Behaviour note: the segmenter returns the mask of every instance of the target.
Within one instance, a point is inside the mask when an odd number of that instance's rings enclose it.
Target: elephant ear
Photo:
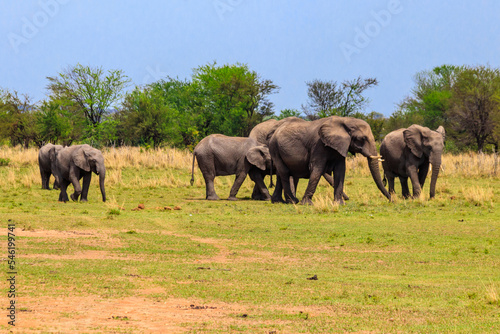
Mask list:
[[[419,158],[422,157],[423,152],[422,145],[422,136],[420,126],[416,125],[413,125],[403,131],[404,140],[406,144],[410,149],[413,154]]]
[[[82,146],[82,147],[76,150],[73,154],[73,160],[76,166],[80,168],[85,171],[89,172],[90,170],[90,166],[87,159],[86,149],[88,152],[88,148],[84,146]]]
[[[351,138],[345,126],[341,120],[337,118],[333,118],[322,125],[319,129],[319,135],[322,141],[325,145],[330,147],[340,153],[343,157],[347,157],[348,151],[350,144]]]
[[[257,167],[262,170],[266,170],[266,150],[267,152],[267,156],[269,153],[268,148],[264,146],[256,146],[249,149],[246,155],[246,157],[250,164],[251,164]]]
[[[445,135],[445,130],[443,126],[439,126],[437,130],[435,131],[441,134],[443,138],[443,141],[445,141],[446,133]]]

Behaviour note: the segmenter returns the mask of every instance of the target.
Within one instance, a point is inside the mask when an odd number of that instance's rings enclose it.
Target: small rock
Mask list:
[[[315,275],[313,276],[306,279],[308,280],[318,280],[318,279],[317,275]]]

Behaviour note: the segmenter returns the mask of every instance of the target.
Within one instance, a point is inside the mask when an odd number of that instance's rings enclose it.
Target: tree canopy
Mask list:
[[[0,142],[23,146],[40,145],[50,142],[68,145],[72,143],[87,143],[97,146],[124,145],[139,145],[149,147],[165,145],[183,148],[192,148],[203,138],[213,133],[219,133],[231,136],[247,136],[255,125],[270,118],[281,119],[292,116],[311,120],[334,115],[362,118],[368,122],[376,139],[381,140],[389,131],[418,124],[434,129],[441,125],[446,128],[447,136],[446,147],[453,152],[473,149],[480,151],[494,149],[498,152],[500,141],[500,69],[482,65],[472,66],[444,65],[416,73],[414,77],[415,85],[388,118],[376,111],[366,111],[370,101],[365,95],[365,90],[378,85],[377,79],[359,77],[341,82],[316,80],[307,82],[307,102],[301,109],[286,109],[276,112],[269,96],[279,91],[279,87],[268,79],[264,79],[244,63],[219,65],[212,62],[193,69],[191,77],[186,79],[166,77],[147,85],[138,86],[125,93],[130,80],[121,70],[109,70],[77,64],[69,67],[52,77],[48,77],[48,93],[45,100],[36,102],[28,95],[0,88]]]
[[[335,81],[322,81],[317,79],[306,83],[308,90],[308,100],[307,104],[302,106],[304,112],[309,119],[313,119],[335,115],[342,116],[351,116],[358,112],[360,112],[369,104],[369,99],[362,94],[367,89],[378,84],[377,78],[370,78],[364,79],[360,76],[352,80],[346,80],[339,84]]]

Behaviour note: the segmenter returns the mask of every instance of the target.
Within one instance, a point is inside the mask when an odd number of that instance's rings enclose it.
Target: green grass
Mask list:
[[[498,332],[500,325],[500,213],[500,180],[496,178],[468,178],[444,176],[438,180],[438,193],[435,199],[404,200],[399,197],[391,204],[379,193],[370,177],[347,174],[346,191],[351,198],[345,206],[297,206],[250,201],[252,183],[247,180],[238,195],[238,202],[204,200],[204,185],[189,187],[190,172],[186,169],[174,170],[149,169],[144,177],[160,180],[167,174],[177,175],[179,182],[170,186],[143,186],[136,181],[142,172],[133,168],[123,168],[120,183],[107,188],[108,202],[101,203],[99,190],[94,180],[86,203],[57,203],[58,192],[42,190],[38,183],[26,188],[21,182],[0,191],[0,216],[6,228],[8,218],[16,223],[17,231],[59,231],[65,235],[18,237],[17,246],[19,278],[18,287],[20,297],[54,298],[61,296],[98,296],[102,299],[117,299],[132,296],[164,301],[170,298],[196,299],[206,304],[230,303],[239,305],[247,311],[228,315],[224,321],[201,321],[182,324],[189,331],[222,333],[231,331],[252,333],[257,332],[406,332],[423,333],[464,332],[471,333]],[[220,198],[227,197],[233,178],[228,177],[215,185]],[[314,198],[332,196],[332,189],[322,181]],[[469,189],[487,189],[483,194],[467,195]],[[180,206],[182,210],[160,210],[166,206]],[[0,178],[7,177],[8,167],[0,169]],[[141,202],[146,206],[144,210],[133,211]],[[306,181],[301,180],[299,194],[305,189]],[[315,274],[319,280],[307,280]],[[119,327],[124,319],[115,321]],[[6,250],[4,239],[1,246]]]

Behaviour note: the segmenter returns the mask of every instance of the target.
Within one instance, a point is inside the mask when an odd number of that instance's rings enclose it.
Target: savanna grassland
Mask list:
[[[101,202],[97,178],[93,177],[88,203],[58,203],[58,191],[42,190],[37,161],[37,149],[0,148],[0,216],[2,223],[0,250],[3,272],[7,273],[7,223],[15,223],[17,268],[16,287],[16,332],[105,333],[183,333],[227,333],[498,333],[500,329],[500,170],[498,158],[492,155],[465,154],[458,156],[445,155],[435,198],[428,200],[428,180],[420,199],[406,200],[396,196],[391,204],[377,190],[363,157],[349,157],[345,191],[351,198],[344,207],[332,204],[332,188],[322,179],[311,206],[274,204],[249,200],[253,185],[247,178],[238,195],[239,201],[206,201],[202,174],[195,168],[195,184],[190,186],[192,156],[188,152],[175,150],[142,150],[138,148],[105,149],[108,202]],[[233,177],[223,177],[216,180],[216,190],[221,198],[227,198]],[[0,297],[3,312],[0,330],[9,330],[6,314],[9,300],[5,288]],[[306,179],[299,183],[298,195],[305,191]]]

